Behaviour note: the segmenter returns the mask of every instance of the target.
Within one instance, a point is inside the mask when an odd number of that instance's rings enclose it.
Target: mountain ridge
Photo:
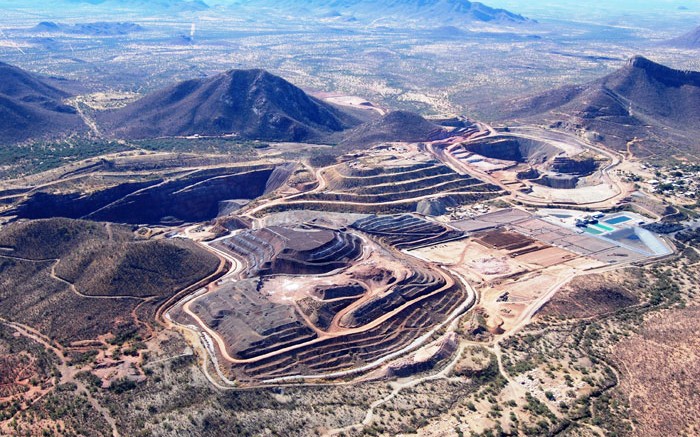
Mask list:
[[[567,86],[532,96],[496,103],[485,109],[486,117],[498,121],[525,121],[531,123],[549,123],[553,126],[572,130],[589,132],[600,136],[610,148],[626,152],[630,146],[632,153],[646,155],[661,153],[668,144],[681,153],[699,154],[693,138],[700,130],[700,72],[677,70],[652,61],[642,56],[634,56],[623,67],[602,78],[585,84]]]
[[[31,29],[36,32],[47,33],[64,33],[99,36],[109,36],[124,35],[145,30],[142,26],[132,22],[109,22],[103,21],[86,23],[66,24],[49,21],[42,21]]]
[[[431,122],[417,114],[406,111],[393,111],[375,120],[368,122],[346,132],[340,146],[359,146],[365,144],[370,144],[395,141],[408,142],[433,141],[446,138],[449,134],[448,130],[441,126]]]
[[[209,5],[201,0],[63,0],[69,3],[78,4],[86,4],[98,6],[123,7],[129,8],[134,7],[147,7],[152,10],[153,8],[175,12],[195,12],[209,10]]]
[[[5,144],[18,142],[61,134],[86,131],[86,127],[74,108],[64,103],[64,99],[71,96],[71,92],[56,87],[50,78],[43,78],[25,71],[17,67],[0,62],[0,143]]]

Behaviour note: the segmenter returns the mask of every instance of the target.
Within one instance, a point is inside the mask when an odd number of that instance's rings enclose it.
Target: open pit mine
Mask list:
[[[672,253],[666,243],[639,226],[643,218],[630,213],[605,219],[605,213],[585,214],[585,208],[611,209],[629,191],[610,170],[619,164],[619,158],[574,136],[524,127],[501,132],[481,123],[451,130],[449,137],[419,143],[393,142],[342,153],[324,165],[312,164],[312,160],[292,161],[281,157],[285,144],[253,149],[245,163],[236,163],[215,154],[123,153],[33,176],[31,185],[7,186],[2,192],[2,215],[11,220],[61,217],[99,222],[108,218],[132,229],[139,240],[184,240],[218,260],[219,267],[209,266],[209,276],[193,278],[191,287],[165,297],[148,320],[182,332],[202,358],[200,363],[210,381],[221,388],[303,383],[321,384],[379,379],[425,372],[441,365],[460,348],[459,331],[473,338],[500,335],[523,326],[553,293],[577,275],[615,266],[643,263]],[[306,145],[306,152],[317,153],[321,146]]]

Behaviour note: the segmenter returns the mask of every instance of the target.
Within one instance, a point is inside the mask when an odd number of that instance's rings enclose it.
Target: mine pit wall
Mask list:
[[[262,195],[274,168],[270,166],[252,166],[248,168],[222,168],[197,172],[166,183],[162,180],[134,183],[126,183],[87,195],[80,193],[58,194],[39,192],[34,194],[8,214],[30,219],[58,217],[77,218],[133,224],[160,224],[164,217],[172,216],[183,222],[201,222],[215,218],[219,211],[219,202],[223,200],[236,199],[252,199]]]
[[[321,288],[317,288],[311,293],[315,296],[323,300],[354,298],[361,297],[367,290],[359,283],[342,286],[336,286]]]
[[[298,166],[294,163],[288,163],[281,165],[277,166],[272,172],[267,181],[264,191],[265,194],[269,193],[276,190],[282,186],[290,177]]]
[[[400,182],[442,175],[448,175],[454,172],[450,168],[437,162],[423,164],[418,164],[411,167],[403,168],[405,171],[400,172],[384,173],[364,177],[351,175],[345,175],[341,173],[331,174],[326,175],[329,177],[328,186],[331,190],[350,190],[360,187]]]
[[[263,194],[272,169],[253,170],[249,173],[235,174],[210,178],[192,185],[192,181],[181,181],[148,190],[130,197],[124,201],[88,217],[97,220],[106,220],[136,224],[141,223],[156,224],[160,223],[163,217],[172,216],[185,222],[200,222],[214,219],[218,214],[218,205],[221,200],[232,199],[253,199]]]
[[[360,297],[354,298],[349,298],[341,299],[330,302],[320,302],[311,297],[300,300],[297,302],[300,309],[317,328],[323,331],[327,331],[331,326],[334,319],[338,313],[356,301]]]
[[[509,136],[498,136],[472,142],[465,145],[465,150],[484,157],[508,161],[525,162],[536,164],[545,162],[563,151],[547,143],[519,137]]]
[[[338,236],[340,243],[336,239],[313,250],[297,253],[284,254],[277,257],[273,262],[269,274],[310,275],[314,275],[325,274],[341,268],[347,267],[349,261],[358,258],[362,252],[362,246],[359,238],[350,234],[342,234]],[[333,249],[334,253],[330,253],[319,259],[315,259],[316,254],[320,254],[329,249]]]
[[[350,328],[356,328],[367,324],[387,313],[392,311],[409,302],[427,295],[436,291],[447,284],[445,279],[440,276],[436,277],[432,275],[432,272],[424,271],[415,271],[411,277],[405,279],[391,289],[390,293],[383,296],[372,299],[345,316],[340,322],[343,327]],[[447,293],[457,291],[459,286],[455,285],[441,293]]]
[[[345,177],[350,178],[387,177],[386,175],[398,174],[425,169],[435,166],[436,161],[427,162],[421,163],[388,169],[382,167],[362,168],[364,169],[356,168],[348,168],[348,173],[342,175]]]
[[[255,275],[275,275],[279,274],[294,275],[319,275],[328,273],[348,266],[348,262],[359,257],[362,253],[362,245],[359,237],[346,233],[336,233],[332,240],[312,250],[296,251],[285,248],[285,243],[281,237],[267,228],[254,231],[245,232],[222,241],[216,242],[215,246],[233,255],[246,265],[249,273]]]
[[[415,200],[408,200],[394,203],[378,204],[373,203],[363,204],[344,204],[340,202],[334,203],[329,203],[329,201],[314,200],[294,202],[279,204],[266,209],[260,210],[253,214],[257,219],[269,214],[300,210],[311,210],[315,211],[341,213],[364,214],[378,214],[376,213],[388,214],[411,213],[416,212],[419,201]],[[434,199],[452,199],[451,202],[464,203],[473,203],[482,202],[504,194],[498,187],[491,185],[487,185],[483,187],[484,192],[470,193],[454,193],[436,194]]]
[[[93,211],[118,200],[135,191],[162,183],[162,178],[152,181],[120,184],[120,185],[87,195],[79,193],[57,194],[42,192],[35,192],[15,210],[9,214],[25,219],[40,219],[58,217],[77,219],[86,216]]]
[[[350,226],[376,238],[400,250],[407,250],[420,248],[458,239],[464,237],[464,232],[440,224],[417,218],[411,215],[388,216],[379,216],[375,215],[357,221]],[[417,205],[420,208],[422,201]]]
[[[573,175],[545,175],[540,178],[534,181],[532,181],[541,185],[556,189],[574,189],[578,186],[579,178]]]
[[[300,323],[296,323],[291,326],[282,326],[278,331],[265,333],[265,337],[261,340],[251,343],[250,347],[237,353],[236,357],[240,359],[250,359],[258,357],[282,348],[290,347],[303,344],[317,338],[316,333],[306,326]]]
[[[597,169],[598,165],[596,161],[592,158],[580,159],[575,159],[563,156],[555,157],[550,167],[552,172],[559,173],[581,175],[587,175],[592,173]]]

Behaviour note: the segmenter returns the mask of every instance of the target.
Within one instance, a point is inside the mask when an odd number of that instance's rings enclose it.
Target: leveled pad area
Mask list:
[[[453,240],[464,237],[464,232],[452,228],[445,225],[416,217],[408,214],[391,216],[372,216],[359,220],[352,225],[353,228],[380,239],[384,242],[399,249],[413,249],[418,247],[431,245]]]
[[[520,250],[519,256],[529,253],[527,249],[535,246],[530,242],[535,241],[539,243],[541,249],[551,246],[556,247],[608,264],[613,264],[640,261],[656,255],[652,250],[641,250],[635,242],[627,243],[623,240],[619,241],[607,236],[597,236],[573,227],[556,224],[519,209],[506,209],[493,213],[487,214],[470,219],[452,222],[451,225],[468,232],[477,232],[479,241],[491,247],[509,249],[508,245],[513,245],[512,249],[516,249],[520,246],[524,247],[525,251]],[[650,235],[649,240],[656,241],[656,237]]]

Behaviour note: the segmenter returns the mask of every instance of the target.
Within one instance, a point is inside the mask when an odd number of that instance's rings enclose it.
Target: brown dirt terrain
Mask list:
[[[615,272],[600,274],[594,274],[577,277],[559,291],[540,311],[540,315],[545,316],[549,315],[565,319],[574,319],[589,318],[609,314],[621,309],[638,304],[639,300],[634,291],[635,280],[633,271],[629,270],[623,272]]]
[[[640,331],[634,336],[621,342],[614,348],[613,359],[618,365],[622,375],[620,390],[622,396],[629,398],[630,410],[634,426],[632,434],[639,436],[691,436],[700,434],[700,425],[697,414],[700,403],[700,393],[697,388],[697,377],[700,373],[700,306],[684,309],[667,311],[653,315],[645,321]]]

